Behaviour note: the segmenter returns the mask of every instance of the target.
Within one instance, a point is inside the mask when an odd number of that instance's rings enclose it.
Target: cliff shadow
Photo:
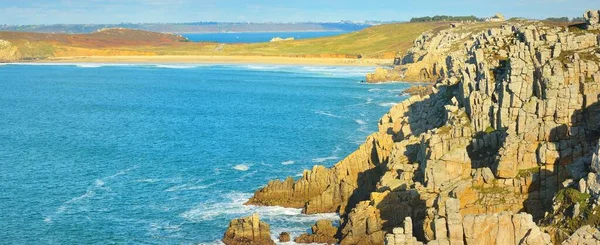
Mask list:
[[[520,171],[519,175],[523,178],[530,178],[531,183],[527,189],[527,197],[524,203],[524,211],[531,214],[536,222],[541,221],[546,213],[552,213],[553,209],[553,200],[559,191],[565,188],[562,183],[569,178],[575,180],[566,187],[575,187],[575,183],[590,171],[591,155],[600,137],[600,102],[595,102],[579,110],[575,110],[570,117],[569,125],[562,124],[552,128],[548,136],[547,140],[550,147],[538,147],[537,154],[538,168],[534,169]],[[540,156],[545,156],[547,159],[540,159]]]
[[[474,169],[488,167],[493,170],[495,170],[494,168],[498,163],[500,156],[500,150],[504,145],[506,141],[507,133],[506,128],[502,128],[498,130],[491,130],[487,132],[480,132],[476,133],[471,142],[467,147],[467,151],[468,155],[471,160],[471,168]]]
[[[429,94],[429,96],[421,101],[417,101],[409,105],[405,117],[407,120],[411,135],[417,136],[430,130],[441,127],[446,123],[448,119],[446,115],[446,105],[452,105],[452,98],[458,93],[458,84],[450,86],[437,86],[438,92]],[[403,139],[406,136],[399,132],[395,139],[396,142]],[[388,133],[395,135],[395,133],[390,129]]]

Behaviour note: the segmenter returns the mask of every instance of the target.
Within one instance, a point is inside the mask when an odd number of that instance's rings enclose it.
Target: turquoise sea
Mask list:
[[[301,215],[300,210],[275,207],[242,206],[253,192],[271,179],[299,175],[316,164],[331,165],[356,149],[369,133],[375,131],[378,119],[395,103],[405,98],[398,95],[409,86],[402,83],[371,85],[359,83],[372,68],[366,67],[273,66],[267,65],[188,65],[72,64],[50,65],[0,64],[0,211],[0,244],[218,244],[230,220],[257,212],[270,224],[274,237],[284,230],[295,236],[305,231],[319,218],[336,218],[336,214]]]

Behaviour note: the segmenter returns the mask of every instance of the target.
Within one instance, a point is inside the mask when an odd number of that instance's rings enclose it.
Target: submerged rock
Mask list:
[[[229,225],[229,227],[226,231],[222,240],[226,245],[275,245],[274,241],[270,238],[270,227],[267,223],[260,221],[258,214],[256,213],[248,217],[237,219],[232,220]]]

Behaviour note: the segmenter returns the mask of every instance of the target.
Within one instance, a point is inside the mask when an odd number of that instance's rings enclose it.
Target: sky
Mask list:
[[[342,20],[359,21],[367,20],[388,21],[406,21],[413,17],[440,15],[474,15],[480,17],[492,16],[497,12],[503,13],[506,17],[523,17],[537,19],[552,17],[581,17],[586,9],[600,9],[600,0],[433,0],[255,0],[251,1],[247,0],[0,0],[0,24],[22,25],[29,24],[95,24],[140,23],[191,22],[209,21],[230,22],[275,22],[338,21]]]

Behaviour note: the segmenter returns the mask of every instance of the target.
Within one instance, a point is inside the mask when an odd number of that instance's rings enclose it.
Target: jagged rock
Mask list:
[[[358,204],[348,215],[349,217],[347,221],[341,229],[342,240],[339,244],[344,245],[359,244],[370,245],[383,244],[385,234],[381,227],[382,222],[380,218],[379,210],[371,205],[366,200]]]
[[[303,212],[309,214],[313,213],[334,212],[345,213],[347,205],[353,206],[356,202],[368,199],[369,193],[374,190],[380,175],[377,171],[377,167],[387,162],[393,143],[392,136],[387,133],[376,133],[368,137],[367,141],[354,152],[330,169],[320,166],[313,167],[312,171],[305,171],[302,178],[295,182],[291,177],[282,182],[278,180],[269,182],[267,186],[255,192],[254,196],[245,204],[264,205],[273,205],[297,208],[303,208]]]
[[[229,225],[229,227],[226,231],[222,240],[226,245],[265,245],[270,244],[275,245],[274,241],[270,238],[270,228],[268,224],[264,222],[261,222],[259,217],[256,213],[248,217],[237,219],[232,220]]]
[[[572,235],[566,240],[561,244],[565,245],[600,245],[600,231],[596,228],[587,225],[580,228]]]
[[[303,234],[298,237],[294,240],[297,243],[310,243],[331,244],[337,244],[338,242],[335,236],[337,232],[337,228],[333,226],[331,220],[318,220],[315,225],[311,226],[312,234]]]
[[[587,29],[592,30],[600,29],[600,10],[589,10],[584,14],[584,18],[586,21],[586,25]]]
[[[279,235],[279,242],[287,242],[291,241],[291,238],[289,233],[287,232],[281,232]]]
[[[420,245],[424,244],[416,239],[413,235],[412,219],[410,217],[406,217],[404,221],[404,227],[398,227],[393,229],[392,233],[387,234],[385,238],[385,245]]]

